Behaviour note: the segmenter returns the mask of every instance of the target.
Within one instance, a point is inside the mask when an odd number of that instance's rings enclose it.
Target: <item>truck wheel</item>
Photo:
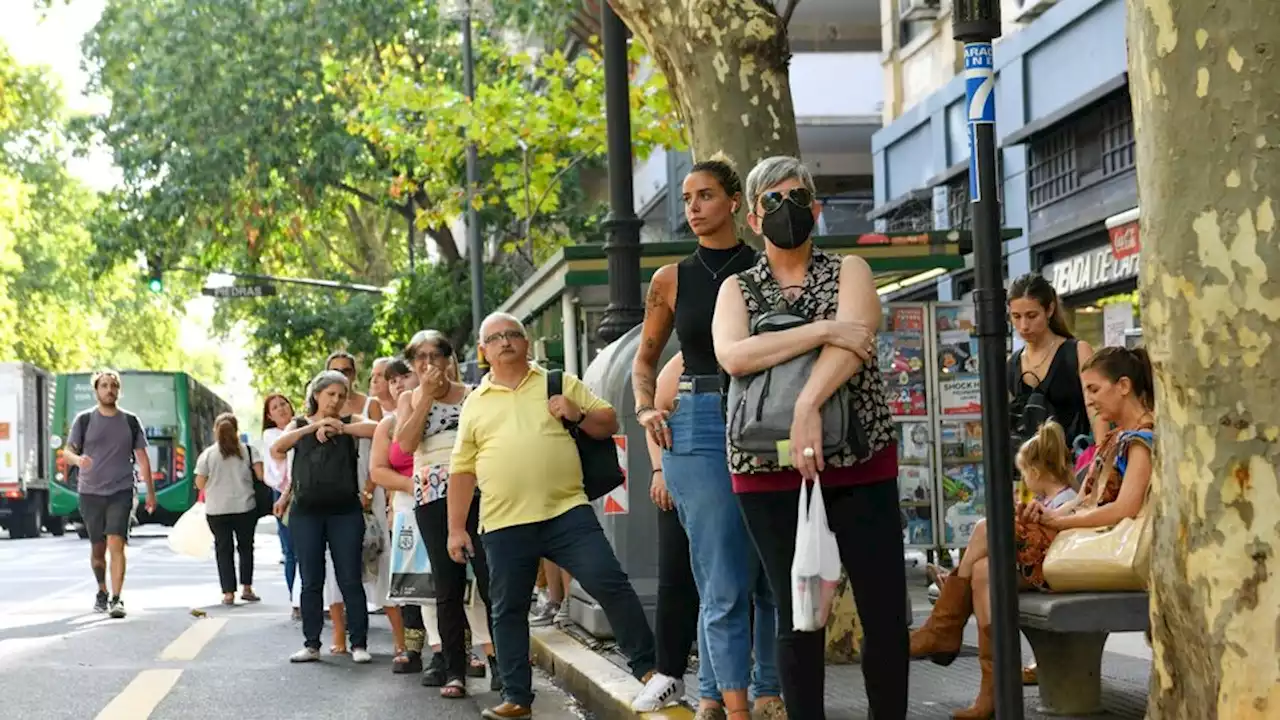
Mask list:
[[[57,537],[63,537],[66,531],[66,522],[64,517],[60,516],[47,515],[45,521],[45,527],[52,536]]]
[[[11,533],[11,537],[16,538],[38,538],[41,530],[40,521],[40,515],[38,506],[28,502],[28,507],[20,514],[15,518]]]

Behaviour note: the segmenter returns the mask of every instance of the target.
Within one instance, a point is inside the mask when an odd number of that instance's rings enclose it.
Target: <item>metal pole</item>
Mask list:
[[[604,224],[609,234],[605,247],[608,260],[610,302],[598,330],[599,336],[607,342],[612,342],[643,321],[644,313],[641,303],[640,250],[640,231],[643,221],[636,217],[634,208],[632,152],[629,98],[629,70],[627,52],[627,27],[612,9],[609,2],[602,2],[601,14],[606,102],[607,136],[607,151],[610,191],[610,213]]]
[[[415,252],[415,203],[411,194],[407,203],[408,260],[411,273],[415,272],[416,263]]]
[[[997,717],[1003,720],[1021,720],[1024,714],[1021,675],[1021,647],[1018,620],[1018,582],[1015,570],[1013,475],[1007,384],[1004,370],[1007,329],[1000,224],[999,179],[996,172],[995,111],[995,78],[992,40],[1001,34],[1000,0],[955,0],[953,8],[953,38],[964,43],[965,75],[970,145],[969,181],[973,223],[975,280],[974,301],[979,347],[986,503],[986,514],[991,578],[992,636]]]
[[[477,149],[474,141],[467,145],[466,164],[466,217],[469,261],[471,280],[471,297],[473,333],[478,332],[484,316],[484,266],[483,249],[474,198],[475,188],[478,182]],[[475,90],[474,75],[474,60],[472,46],[472,17],[470,0],[467,0],[463,22],[464,91],[469,103],[474,101]]]

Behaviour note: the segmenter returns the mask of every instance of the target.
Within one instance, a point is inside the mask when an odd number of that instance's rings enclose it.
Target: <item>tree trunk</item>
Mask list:
[[[743,178],[759,160],[773,155],[801,156],[789,81],[789,46],[784,19],[766,3],[759,0],[610,0],[614,9],[640,41],[666,79],[679,111],[696,162],[721,152],[735,164]],[[861,631],[847,578],[842,578],[828,630],[827,662],[852,663],[860,653]]]
[[[611,0],[613,8],[638,38],[666,78],[687,134],[695,161],[705,160],[719,151],[730,157],[744,176],[759,159],[774,155],[800,156],[788,72],[790,54],[785,24],[776,12],[757,0]]]
[[[1280,456],[1280,363],[1275,344],[1280,338],[1280,250],[1277,246],[1275,196],[1280,193],[1280,4],[1272,0],[1129,0],[1130,62],[1144,250],[1141,272],[1144,329],[1156,369],[1158,453],[1153,482],[1155,528],[1151,582],[1154,659],[1148,709],[1150,718],[1219,718],[1237,720],[1280,717],[1280,564],[1280,485],[1276,482]]]

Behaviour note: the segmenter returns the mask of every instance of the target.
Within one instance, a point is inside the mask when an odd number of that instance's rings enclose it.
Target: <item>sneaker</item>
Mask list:
[[[636,712],[655,712],[676,704],[682,700],[684,693],[684,685],[683,680],[664,675],[660,673],[654,673],[648,680],[641,691],[632,702],[631,709]]]
[[[549,602],[540,606],[530,615],[529,626],[534,628],[539,627],[547,627],[554,624],[556,620],[556,616],[560,609],[560,604]]]
[[[569,610],[570,602],[567,597],[559,608],[554,617],[554,622],[557,624],[566,624],[572,621]]]
[[[480,716],[487,720],[531,720],[532,716],[531,709],[527,707],[513,704],[508,702],[503,702],[501,705],[483,710]]]
[[[126,615],[126,611],[122,601],[118,595],[111,600],[109,608],[109,614],[111,618],[118,619],[124,618]]]
[[[99,591],[96,595],[95,602],[93,608],[94,612],[105,613],[108,611],[108,595],[106,591]]]
[[[753,710],[752,715],[752,720],[788,720],[785,704],[780,700],[773,700]]]
[[[357,664],[367,664],[371,662],[372,658],[371,654],[364,648],[354,648],[351,653],[352,661]]]
[[[296,652],[289,657],[289,662],[294,663],[301,663],[318,662],[321,658],[320,649],[316,648],[305,647]]]

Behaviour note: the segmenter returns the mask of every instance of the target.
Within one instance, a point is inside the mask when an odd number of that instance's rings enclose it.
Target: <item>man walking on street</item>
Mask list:
[[[480,528],[490,567],[493,634],[504,688],[502,705],[483,711],[483,718],[502,720],[530,718],[533,699],[528,612],[541,558],[546,557],[573,575],[589,594],[599,601],[636,678],[646,681],[655,667],[655,640],[639,600],[601,528],[585,494],[581,465],[574,440],[565,427],[565,422],[598,439],[610,438],[619,428],[615,410],[572,375],[563,375],[563,395],[548,397],[547,371],[528,360],[529,343],[519,319],[497,312],[482,322],[479,337],[491,370],[468,399],[462,411],[452,459],[448,503],[450,555],[455,562],[463,562],[475,549],[467,523],[471,497],[478,482],[481,494]]]
[[[68,466],[78,468],[78,486],[80,513],[91,543],[91,566],[99,587],[93,609],[98,612],[109,612],[112,618],[123,618],[126,614],[121,595],[126,570],[125,545],[135,501],[135,469],[147,485],[146,509],[150,514],[156,510],[156,498],[145,434],[137,417],[119,408],[117,404],[121,389],[120,375],[110,370],[93,374],[92,384],[97,400],[97,406],[78,414],[73,422],[65,456]],[[108,551],[110,552],[111,594],[108,599],[106,580]]]

